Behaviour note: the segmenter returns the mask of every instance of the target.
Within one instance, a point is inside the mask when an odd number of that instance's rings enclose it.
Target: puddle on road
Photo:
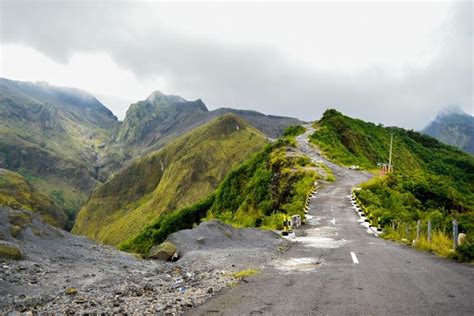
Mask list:
[[[305,257],[307,258],[293,258],[286,260],[278,260],[273,264],[277,269],[287,271],[312,271],[324,264],[323,260],[315,258]]]

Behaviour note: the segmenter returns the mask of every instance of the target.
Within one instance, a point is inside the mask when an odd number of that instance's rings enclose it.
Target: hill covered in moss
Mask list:
[[[218,185],[231,169],[249,157],[253,153],[262,149],[266,142],[265,136],[236,115],[227,114],[178,138],[160,150],[134,162],[95,190],[87,203],[78,214],[73,230],[77,234],[83,234],[98,241],[115,245],[124,240],[132,237],[163,214],[192,204],[211,193]]]
[[[308,158],[297,151],[295,147],[294,138],[297,134],[304,132],[304,128],[288,128],[285,136],[274,143],[266,145],[265,148],[231,171],[214,192],[207,197],[192,205],[175,211],[161,217],[141,231],[139,235],[120,244],[119,249],[146,254],[151,247],[164,241],[170,234],[179,230],[192,228],[194,224],[200,223],[204,219],[212,219],[216,218],[239,227],[260,227],[268,229],[282,229],[285,217],[297,214],[304,218],[303,209],[309,193],[314,188],[314,182],[319,178],[315,166]]]
[[[39,214],[46,223],[59,227],[64,227],[67,223],[67,217],[60,209],[51,198],[39,192],[23,177],[19,174],[5,169],[0,169],[0,205],[7,206],[14,209],[20,209],[32,211]]]

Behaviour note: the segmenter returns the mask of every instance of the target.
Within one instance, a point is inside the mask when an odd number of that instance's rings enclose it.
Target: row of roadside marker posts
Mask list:
[[[373,233],[377,236],[383,231],[380,227],[370,226],[370,221],[367,219],[366,214],[364,207],[357,198],[354,192],[361,188],[353,188],[350,195],[351,202],[355,210],[364,222],[369,223],[368,229],[372,229]],[[465,234],[459,234],[458,225],[457,221],[453,219],[453,248],[455,249],[458,245],[463,243],[465,239]],[[432,236],[432,227],[431,220],[428,220],[427,225],[427,238],[428,242],[431,242]],[[416,239],[412,241],[414,242],[419,239],[421,234],[421,222],[422,221],[418,220],[416,230]],[[407,224],[406,229],[406,237],[410,236],[410,228]]]
[[[371,226],[370,221],[367,217],[367,215],[364,207],[357,198],[354,192],[358,190],[360,190],[360,188],[354,188],[351,190],[351,194],[349,197],[354,210],[359,216],[361,218],[357,221],[359,222],[361,226],[366,227],[369,233],[373,233],[376,236],[383,232],[382,228],[377,226]]]
[[[294,215],[290,217],[285,216],[283,225],[284,227],[282,234],[284,236],[294,237],[294,233],[291,230],[300,226],[305,223],[301,220],[301,215]],[[307,195],[303,212],[308,215],[309,209],[309,204],[311,200],[314,196],[317,191],[318,187],[318,183],[316,180],[313,187]]]

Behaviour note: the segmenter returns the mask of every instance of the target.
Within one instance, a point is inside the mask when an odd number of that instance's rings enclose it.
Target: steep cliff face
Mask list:
[[[142,145],[148,146],[162,141],[170,134],[179,134],[186,130],[193,121],[200,121],[208,111],[202,100],[189,101],[177,96],[168,96],[156,91],[145,100],[131,105],[128,111],[125,119],[117,135],[116,140],[127,144]]]
[[[73,230],[77,234],[83,234],[98,241],[115,245],[138,234],[144,227],[157,219],[160,215],[191,204],[204,197],[213,191],[231,169],[262,148],[266,142],[265,136],[240,118],[231,114],[227,114],[176,139],[160,150],[136,161],[114,176],[111,180],[100,186],[94,191],[90,199],[78,215]]]

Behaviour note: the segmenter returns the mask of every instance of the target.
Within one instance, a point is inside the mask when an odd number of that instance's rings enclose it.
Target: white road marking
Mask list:
[[[358,264],[359,264],[359,262],[357,258],[355,253],[354,252],[350,252],[353,262],[353,263]]]
[[[336,223],[336,221],[334,217],[331,221],[331,222],[334,226]]]

